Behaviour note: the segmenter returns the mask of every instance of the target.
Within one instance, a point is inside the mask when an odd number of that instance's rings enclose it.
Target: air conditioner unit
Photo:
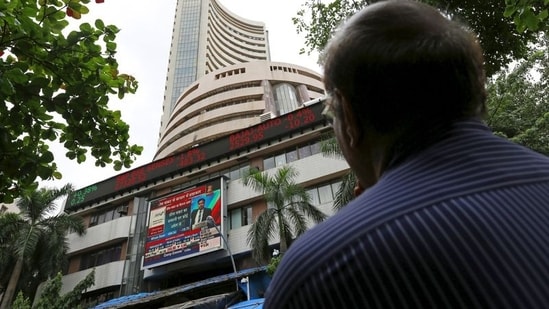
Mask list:
[[[273,116],[272,112],[266,112],[268,113],[261,114],[260,117],[260,122],[264,122],[273,118]]]
[[[126,205],[122,206],[119,206],[116,211],[120,214],[123,215],[127,215],[128,213],[128,206]]]

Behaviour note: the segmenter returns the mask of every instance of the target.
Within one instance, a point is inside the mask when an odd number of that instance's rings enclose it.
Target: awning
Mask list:
[[[191,291],[194,289],[241,278],[267,270],[265,266],[261,267],[253,268],[241,270],[235,273],[231,273],[210,278],[196,282],[160,291],[148,293],[142,293],[116,298],[100,304],[94,307],[95,309],[112,308],[129,308],[133,306],[140,305],[167,297]]]

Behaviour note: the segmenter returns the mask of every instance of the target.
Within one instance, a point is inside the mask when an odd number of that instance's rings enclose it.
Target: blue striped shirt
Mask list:
[[[325,222],[316,226],[297,240],[286,253],[266,293],[265,308],[549,308],[549,158],[495,136],[482,123],[475,121],[464,121],[455,124],[448,137],[384,173],[379,182]]]

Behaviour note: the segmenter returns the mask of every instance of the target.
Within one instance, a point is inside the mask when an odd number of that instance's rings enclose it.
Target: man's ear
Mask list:
[[[355,111],[352,107],[350,103],[345,97],[341,96],[340,99],[343,116],[343,120],[341,124],[344,133],[346,134],[349,141],[349,146],[354,148],[358,146],[361,141],[362,137],[362,128]]]

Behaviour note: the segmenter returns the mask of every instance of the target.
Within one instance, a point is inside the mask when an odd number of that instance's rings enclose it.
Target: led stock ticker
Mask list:
[[[321,114],[323,107],[322,100],[316,100],[315,102],[292,112],[263,122],[254,126],[236,132],[208,143],[203,144],[174,155],[152,162],[76,191],[70,194],[67,203],[67,208],[78,208],[89,202],[107,197],[129,189],[145,185],[150,182],[167,177],[171,175],[193,167],[237,152],[256,145],[274,140],[281,137],[315,125],[325,121]]]

